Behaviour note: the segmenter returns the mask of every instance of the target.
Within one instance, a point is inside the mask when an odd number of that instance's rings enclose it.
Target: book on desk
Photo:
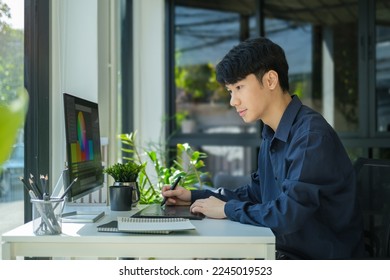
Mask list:
[[[164,234],[168,234],[172,232],[191,230],[195,230],[195,226],[191,223],[189,219],[179,218],[142,218],[122,217],[118,217],[117,219],[104,224],[98,226],[97,228],[99,232],[120,232],[131,233]]]

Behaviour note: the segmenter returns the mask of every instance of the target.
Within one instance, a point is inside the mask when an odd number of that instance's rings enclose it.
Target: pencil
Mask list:
[[[41,192],[35,183],[30,177],[29,180],[29,181],[31,189],[38,199],[42,199],[42,194]]]
[[[31,189],[31,188],[27,183],[23,177],[19,177],[20,181],[22,182],[24,186],[27,191],[28,192],[33,189]]]

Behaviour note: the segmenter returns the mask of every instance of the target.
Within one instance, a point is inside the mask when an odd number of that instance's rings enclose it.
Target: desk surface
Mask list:
[[[16,228],[2,235],[2,259],[14,259],[18,256],[39,257],[89,257],[93,258],[100,257],[173,258],[254,258],[275,259],[275,237],[270,229],[237,223],[227,220],[206,219],[200,220],[191,220],[197,230],[193,230],[165,235],[98,232],[96,226],[115,220],[117,216],[130,216],[138,210],[137,208],[128,212],[113,212],[108,208],[108,207],[98,209],[105,210],[105,216],[95,223],[62,223],[62,235],[44,236],[37,236],[33,234],[31,222]]]

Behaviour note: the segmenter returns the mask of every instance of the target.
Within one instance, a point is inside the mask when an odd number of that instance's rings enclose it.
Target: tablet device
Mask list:
[[[204,218],[204,215],[199,213],[192,213],[190,210],[190,206],[176,206],[166,205],[162,206],[159,204],[152,204],[147,206],[138,212],[131,217],[138,218],[183,218],[195,220],[200,220]]]

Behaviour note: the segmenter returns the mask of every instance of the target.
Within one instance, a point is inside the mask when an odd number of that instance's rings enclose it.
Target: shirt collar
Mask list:
[[[271,133],[273,134],[273,137],[285,142],[287,141],[292,125],[296,116],[302,105],[302,103],[298,97],[299,96],[293,95],[291,96],[293,100],[291,100],[282,116],[282,117],[275,133],[274,135],[272,130],[269,126],[265,125],[263,132],[263,136],[266,137],[270,137]]]

